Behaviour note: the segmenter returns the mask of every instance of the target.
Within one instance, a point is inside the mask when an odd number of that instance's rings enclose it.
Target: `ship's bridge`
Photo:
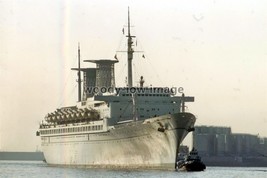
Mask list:
[[[134,118],[138,118],[138,120],[143,120],[147,118],[150,118],[168,114],[172,114],[182,112],[182,108],[185,102],[194,102],[194,97],[187,96],[181,95],[183,96],[172,96],[175,94],[171,91],[163,90],[167,88],[145,88],[131,87],[129,88],[123,88],[114,95],[104,96],[102,95],[94,96],[94,100],[103,101],[107,102],[110,109],[110,118],[108,121],[110,125],[116,124],[118,122],[129,120],[133,120]]]

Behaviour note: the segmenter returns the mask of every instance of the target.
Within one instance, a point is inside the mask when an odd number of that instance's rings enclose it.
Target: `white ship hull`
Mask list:
[[[88,167],[133,168],[144,168],[167,169],[175,169],[175,161],[178,147],[188,132],[188,129],[193,128],[195,121],[194,115],[187,113],[178,113],[176,114],[170,114],[140,121],[122,124],[114,127],[106,132],[94,133],[87,132],[87,133],[74,134],[66,135],[42,136],[42,148],[47,163],[53,165],[84,166]],[[160,131],[157,129],[161,128]]]

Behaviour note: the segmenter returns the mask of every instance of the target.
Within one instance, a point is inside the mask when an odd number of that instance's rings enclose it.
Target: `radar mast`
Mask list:
[[[128,8],[128,35],[126,37],[128,38],[127,43],[128,41],[127,46],[127,50],[128,66],[128,87],[132,87],[132,63],[133,55],[134,51],[132,47],[133,43],[132,37],[133,38],[136,36],[131,36],[130,29],[130,15],[129,6]]]

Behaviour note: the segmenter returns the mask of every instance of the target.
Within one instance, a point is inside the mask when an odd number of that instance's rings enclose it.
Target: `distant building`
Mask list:
[[[259,149],[260,140],[258,136],[249,134],[232,134],[231,139],[231,153],[235,155],[242,156],[257,156],[259,151],[258,149]]]
[[[197,126],[196,125],[195,130],[193,133],[193,147],[197,148],[200,155],[211,156],[219,155],[223,155],[227,152],[229,152],[229,145],[231,132],[231,128],[229,127],[223,127],[203,126]]]
[[[255,135],[248,134],[232,133],[230,127],[203,126],[196,126],[193,135],[193,147],[197,148],[200,155],[205,156],[258,156],[262,155],[267,156],[267,138],[260,138],[259,136]]]
[[[267,157],[267,138],[260,138],[259,149],[258,147],[259,154],[261,154],[266,157]]]

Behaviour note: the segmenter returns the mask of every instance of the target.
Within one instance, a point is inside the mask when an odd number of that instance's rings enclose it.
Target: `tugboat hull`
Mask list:
[[[183,164],[181,168],[179,168],[179,169],[187,171],[204,171],[206,168],[205,164],[201,162],[198,162],[194,161],[192,162]]]

